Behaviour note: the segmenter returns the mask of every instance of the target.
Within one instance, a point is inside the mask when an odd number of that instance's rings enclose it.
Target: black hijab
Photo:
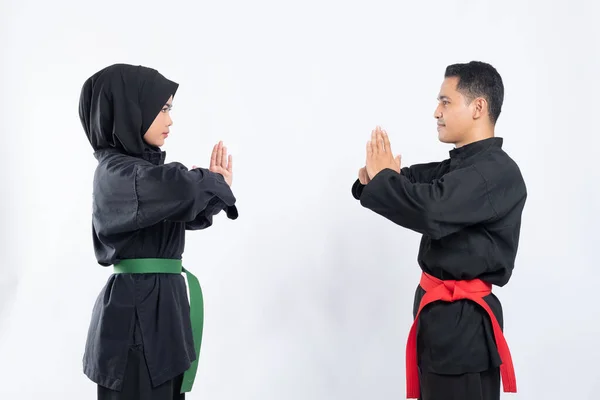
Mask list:
[[[107,149],[115,149],[130,156],[140,157],[149,152],[161,152],[158,148],[147,144],[142,138],[170,96],[174,96],[178,88],[178,84],[167,79],[157,71],[147,67],[124,64],[115,64],[99,71],[86,80],[81,91],[79,106],[80,119],[89,141],[95,152]]]

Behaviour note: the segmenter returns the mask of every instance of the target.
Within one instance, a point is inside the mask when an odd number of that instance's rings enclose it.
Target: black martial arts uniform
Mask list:
[[[151,68],[118,64],[101,70],[86,81],[82,89],[79,109],[81,121],[98,162],[93,181],[93,243],[97,262],[103,266],[115,265],[122,260],[152,258],[181,260],[184,249],[186,230],[204,229],[212,226],[212,217],[224,209],[229,219],[237,218],[236,198],[222,176],[205,169],[189,169],[176,162],[165,164],[165,152],[144,142],[143,136],[171,95],[175,95],[178,86]],[[160,400],[184,398],[180,391],[182,375],[198,357],[195,351],[190,321],[190,310],[184,277],[180,274],[139,274],[113,273],[98,297],[93,310],[83,362],[84,373],[98,385],[98,399],[129,399]]]
[[[463,280],[479,279],[491,285],[505,286],[511,277],[518,248],[522,213],[527,195],[526,187],[518,166],[502,149],[502,138],[493,137],[450,150],[450,158],[442,161],[401,168],[400,174],[390,169],[383,170],[365,186],[356,180],[352,189],[353,196],[365,207],[401,226],[422,234],[418,257],[418,263],[423,272],[441,280]],[[422,400],[494,400],[500,397],[500,379],[498,367],[501,363],[489,316],[480,306],[469,300],[460,300],[452,302],[434,302],[423,309],[417,321],[417,354]],[[483,298],[502,328],[503,324],[502,307],[497,297],[490,294]],[[425,292],[420,285],[416,289],[413,313],[414,318]]]

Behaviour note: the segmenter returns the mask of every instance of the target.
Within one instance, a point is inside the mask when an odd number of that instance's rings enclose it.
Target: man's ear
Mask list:
[[[486,115],[487,115],[488,111],[488,105],[487,100],[481,97],[478,97],[473,100],[472,105],[472,110],[473,108],[472,115],[473,119],[477,119],[481,118]]]

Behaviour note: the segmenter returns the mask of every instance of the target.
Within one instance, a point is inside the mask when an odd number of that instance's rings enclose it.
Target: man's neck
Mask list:
[[[455,143],[455,147],[458,148],[472,143],[490,138],[495,136],[494,128],[487,128],[485,129],[481,129],[475,130],[468,135],[466,135],[465,139],[459,142]]]

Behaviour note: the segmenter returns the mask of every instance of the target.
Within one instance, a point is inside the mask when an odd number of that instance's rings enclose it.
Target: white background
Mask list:
[[[190,399],[328,399],[400,399],[405,397],[405,343],[411,320],[413,294],[420,272],[416,264],[419,235],[399,227],[359,206],[349,191],[364,160],[364,146],[374,125],[380,124],[390,133],[394,150],[403,155],[403,165],[444,159],[451,147],[438,142],[433,112],[446,65],[480,59],[496,65],[504,80],[507,94],[496,134],[504,138],[506,151],[520,164],[529,192],[515,272],[509,286],[496,291],[504,305],[507,337],[515,362],[519,392],[506,400],[600,399],[598,281],[598,152],[600,7],[592,1],[522,1],[436,1],[408,2],[390,1],[310,1],[104,2],[3,0],[0,5],[2,145],[2,254],[0,284],[0,399],[94,399],[96,387],[82,373],[81,361],[92,304],[111,271],[95,264],[91,236],[91,181],[96,162],[78,119],[78,96],[85,78],[115,61],[148,65],[181,84],[174,103],[172,135],[167,142],[168,161],[207,165],[212,145],[222,138],[234,154],[234,188],[241,216],[236,222],[219,215],[210,230],[188,234],[185,264],[200,277],[206,300],[206,326],[198,378]]]

